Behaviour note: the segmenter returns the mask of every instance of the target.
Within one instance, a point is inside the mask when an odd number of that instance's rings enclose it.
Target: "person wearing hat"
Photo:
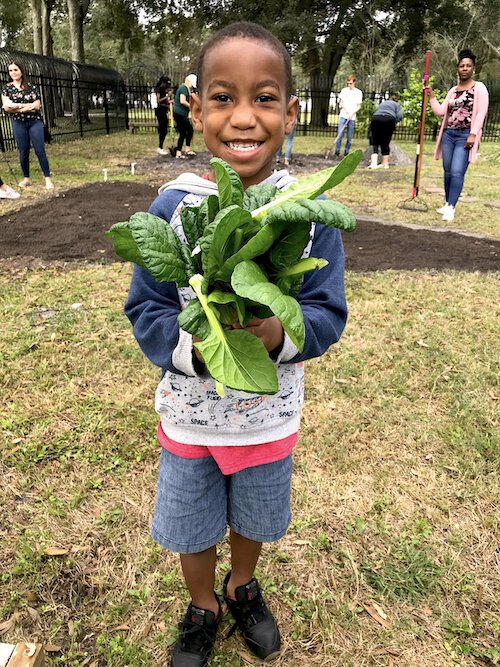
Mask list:
[[[195,74],[189,74],[183,83],[178,88],[175,95],[173,111],[176,125],[179,132],[179,136],[177,144],[176,159],[184,158],[187,156],[196,156],[195,152],[191,150],[191,143],[193,135],[193,128],[189,119],[190,105],[190,94],[196,88],[197,78]],[[183,155],[182,150],[184,141],[186,142],[186,149]]]

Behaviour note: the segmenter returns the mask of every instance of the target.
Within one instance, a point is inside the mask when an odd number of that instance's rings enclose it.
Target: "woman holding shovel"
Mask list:
[[[442,220],[450,222],[454,220],[455,208],[462,190],[466,171],[470,162],[475,162],[489,103],[488,90],[484,84],[474,80],[476,57],[470,49],[465,49],[459,52],[457,67],[458,84],[449,90],[443,103],[439,103],[430,87],[429,91],[431,109],[436,115],[444,117],[441,126],[435,150],[435,159],[442,157],[444,171],[445,205],[436,211],[443,216]]]

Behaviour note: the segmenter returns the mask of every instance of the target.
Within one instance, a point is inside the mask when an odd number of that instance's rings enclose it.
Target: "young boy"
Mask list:
[[[290,518],[291,452],[297,440],[303,393],[303,360],[321,355],[341,336],[347,317],[343,280],[343,249],[339,230],[316,224],[306,255],[319,248],[317,254],[330,262],[327,268],[306,274],[299,299],[304,317],[306,343],[300,354],[275,317],[251,320],[246,329],[261,339],[276,364],[280,389],[275,396],[262,396],[231,390],[221,399],[198,354],[194,352],[192,337],[177,326],[177,315],[193,295],[190,288],[177,289],[174,283],[156,283],[147,270],[135,266],[126,311],[140,346],[149,359],[164,370],[156,396],[156,408],[160,415],[158,434],[162,446],[157,499],[152,530],[153,539],[166,548],[178,553],[191,600],[170,660],[173,667],[203,667],[208,665],[222,613],[219,596],[215,593],[216,546],[230,526],[231,568],[223,583],[223,597],[249,649],[263,660],[278,654],[281,644],[277,622],[265,603],[254,573],[263,542],[279,540],[286,532]],[[275,156],[286,134],[294,128],[298,102],[292,95],[290,54],[270,32],[253,23],[235,23],[220,31],[202,48],[198,65],[198,93],[191,96],[192,119],[212,154],[227,161],[240,176],[245,187],[266,181],[282,189],[294,182],[285,170],[273,174]],[[216,192],[215,182],[190,174],[185,174],[163,187],[149,211],[165,219],[182,238],[183,234],[179,211],[182,205],[198,205],[204,196]]]

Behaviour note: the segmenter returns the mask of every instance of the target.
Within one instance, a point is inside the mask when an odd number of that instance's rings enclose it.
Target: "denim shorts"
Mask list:
[[[151,534],[156,542],[170,551],[183,554],[197,553],[215,545],[223,538],[229,525],[233,531],[249,539],[260,542],[274,542],[285,534],[291,519],[290,496],[292,465],[292,454],[279,461],[248,468],[230,475],[223,475],[212,457],[190,459],[179,457],[164,449],[161,454],[156,503]]]

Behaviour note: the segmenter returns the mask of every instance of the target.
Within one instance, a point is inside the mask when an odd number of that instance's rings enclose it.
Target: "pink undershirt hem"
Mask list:
[[[212,456],[224,475],[236,473],[246,468],[271,463],[283,459],[291,453],[298,439],[298,432],[279,440],[254,445],[238,446],[204,446],[181,443],[173,440],[166,435],[160,421],[158,425],[157,434],[160,444],[171,453],[182,458],[202,458]]]

